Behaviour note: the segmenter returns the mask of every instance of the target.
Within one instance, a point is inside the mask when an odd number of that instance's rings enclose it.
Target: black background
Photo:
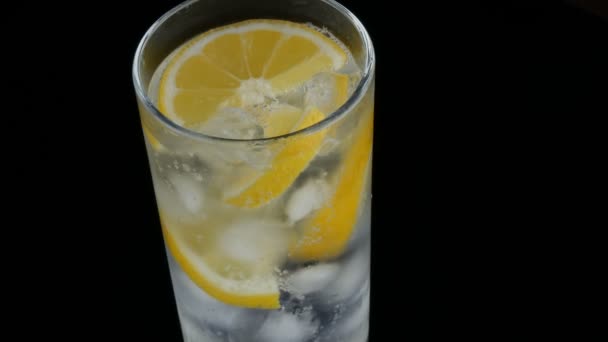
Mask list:
[[[553,244],[557,222],[568,222],[575,214],[559,210],[570,190],[573,165],[583,165],[584,154],[602,134],[595,119],[607,113],[608,21],[601,17],[602,9],[594,13],[561,1],[419,1],[398,2],[342,0],[367,26],[377,52],[376,118],[375,123],[371,341],[397,340],[430,341],[439,337],[496,339],[522,336],[531,327],[540,336],[577,330],[570,324],[556,324],[570,302],[559,287],[564,277],[553,278],[554,271],[566,266],[571,245]],[[19,264],[7,265],[9,273],[25,281],[15,284],[32,296],[32,305],[19,305],[17,317],[28,317],[27,308],[38,308],[34,321],[57,319],[43,334],[106,336],[114,340],[146,340],[179,341],[180,335],[131,79],[131,61],[140,37],[156,19],[180,1],[109,1],[100,2],[21,4],[11,11],[5,42],[17,63],[6,71],[11,89],[3,128],[10,145],[4,169],[13,172],[6,182],[11,193],[10,211],[20,223],[18,231],[7,232],[6,248],[33,250],[40,253],[19,253]]]

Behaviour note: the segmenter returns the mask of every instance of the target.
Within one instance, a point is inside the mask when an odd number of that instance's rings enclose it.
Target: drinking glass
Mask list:
[[[370,283],[371,188],[375,56],[371,40],[363,25],[349,10],[333,0],[191,0],[178,5],[153,23],[140,42],[133,63],[133,79],[167,254],[174,293],[184,341],[274,342],[335,341],[367,342],[368,330]],[[158,104],[158,77],[168,56],[192,37],[211,29],[248,19],[277,19],[310,24],[336,37],[350,52],[356,71],[350,79],[350,93],[344,104],[320,121],[292,132],[273,137],[230,138],[184,126],[161,113]],[[245,201],[239,205],[226,200],[226,195],[263,178],[271,180],[261,184],[271,196],[260,205]],[[283,169],[300,165],[303,155],[310,155],[310,161],[295,178],[282,176]],[[218,250],[246,261],[232,263],[216,256]]]

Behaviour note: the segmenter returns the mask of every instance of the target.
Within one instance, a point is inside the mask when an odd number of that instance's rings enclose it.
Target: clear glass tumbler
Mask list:
[[[371,172],[375,56],[370,38],[360,21],[343,6],[332,0],[189,0],[172,9],[151,26],[141,41],[134,58],[133,78],[160,217],[177,307],[185,341],[268,342],[343,341],[352,342],[367,341],[370,296]],[[275,136],[228,137],[210,130],[203,131],[178,121],[159,105],[159,79],[172,53],[192,37],[215,28],[251,19],[278,20],[309,24],[338,39],[349,52],[348,93],[343,104],[314,121],[293,131]],[[237,117],[212,126],[222,130],[241,129],[245,122],[239,111]],[[308,83],[282,100],[305,101],[315,87]],[[241,90],[254,78],[239,80]]]

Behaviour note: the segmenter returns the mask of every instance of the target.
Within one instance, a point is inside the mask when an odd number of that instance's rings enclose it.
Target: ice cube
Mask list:
[[[358,250],[354,251],[346,256],[346,260],[342,261],[341,269],[334,281],[329,284],[326,290],[322,291],[325,300],[330,303],[343,302],[355,299],[357,293],[361,291],[362,287],[366,286],[366,282],[369,280],[370,252],[369,241],[367,244],[360,246]]]
[[[247,264],[251,267],[265,267],[271,270],[278,265],[278,259],[286,256],[288,245],[288,231],[281,222],[268,219],[264,220],[260,219],[251,219],[247,220],[239,220],[232,223],[223,229],[221,235],[218,240],[218,245],[223,255],[241,263]]]
[[[196,156],[208,167],[211,175],[208,181],[212,186],[217,185],[219,192],[228,187],[236,188],[233,192],[241,191],[246,185],[244,181],[253,180],[262,172],[270,167],[273,157],[273,152],[266,144],[254,141],[238,143],[220,140],[204,142],[189,140],[183,149]],[[231,139],[255,139],[264,137],[264,129],[262,124],[254,113],[240,108],[227,107],[221,109],[208,120],[202,123],[188,127],[196,131],[213,136]]]
[[[228,337],[228,341],[230,342],[251,341],[252,337],[260,328],[266,319],[269,313],[268,310],[260,309],[247,309],[241,313],[236,321],[237,324],[229,328]]]
[[[305,106],[306,84],[303,86],[297,87],[283,94],[280,94],[277,98],[279,103],[281,103],[289,105],[300,108],[304,108]]]
[[[361,295],[356,296],[359,299],[347,304],[336,304],[334,314],[329,323],[326,327],[323,334],[322,342],[349,342],[360,341],[365,342],[366,340],[369,323],[369,282],[368,285],[363,286]]]
[[[184,342],[202,342],[200,341],[208,342],[223,342],[223,339],[215,334],[211,331],[207,329],[203,329],[199,324],[197,324],[190,319],[185,317],[180,317],[180,323],[182,331]]]
[[[337,328],[337,332],[341,335],[349,335],[354,333],[361,328],[361,326],[368,324],[369,311],[370,305],[370,297],[369,286],[367,286],[367,289],[360,300],[354,306],[351,313],[347,316],[343,317],[342,321]]]
[[[298,270],[288,276],[286,280],[286,290],[298,294],[304,295],[318,291],[324,288],[335,278],[341,268],[335,263],[319,263],[321,264],[312,265]]]
[[[171,172],[165,178],[161,177],[154,179],[154,186],[159,209],[167,216],[166,219],[170,219],[174,222],[182,222],[193,223],[198,222],[205,217],[203,184],[197,180],[194,175]]]
[[[189,211],[194,214],[200,212],[203,207],[204,199],[202,189],[202,184],[191,177],[183,175],[172,174],[169,179],[182,205]]]
[[[319,178],[309,180],[293,192],[287,201],[285,209],[289,222],[294,223],[304,218],[314,211],[319,209],[325,202],[328,199],[330,190],[329,186],[325,180]]]
[[[156,195],[156,201],[158,205],[158,209],[164,214],[164,218],[174,223],[186,222],[187,223],[194,223],[198,222],[206,216],[203,210],[203,185],[190,176],[176,173],[171,173],[165,177],[154,177],[154,191]]]
[[[369,239],[371,222],[371,196],[367,196],[362,199],[361,207],[353,233],[351,235],[349,243],[349,248],[353,248],[365,239]]]
[[[222,329],[228,329],[232,327],[241,325],[241,322],[246,315],[246,309],[225,304],[208,295],[191,280],[179,267],[168,252],[170,267],[170,272],[176,300],[180,313],[184,316],[194,321],[201,322]]]
[[[199,146],[192,146],[192,153],[198,156],[209,167],[208,176],[205,181],[212,190],[220,193],[225,197],[231,197],[238,194],[250,185],[261,175],[269,169],[272,163],[273,157],[273,153],[271,149],[259,143],[253,142],[234,144],[230,142],[220,141],[216,141],[208,144],[199,144]]]
[[[271,342],[300,342],[312,340],[319,327],[318,321],[313,319],[312,308],[309,307],[297,313],[290,313],[283,311],[274,311],[270,313],[265,321],[256,335],[256,341]]]
[[[369,324],[370,323],[366,322],[360,326],[358,330],[353,333],[349,339],[344,341],[353,342],[364,342],[368,341],[369,331]]]
[[[348,86],[348,95],[352,94],[357,86],[358,86],[361,79],[361,69],[355,60],[351,55],[346,62],[337,72],[343,74],[347,75],[349,79]]]
[[[208,120],[203,123],[192,128],[205,134],[224,138],[237,139],[251,139],[263,137],[264,129],[257,121],[254,115],[241,108],[229,107],[221,109]]]
[[[346,94],[341,93],[347,90],[348,84],[348,76],[331,72],[323,72],[316,75],[305,84],[304,104],[308,107],[314,107],[318,108],[325,113],[330,113],[336,110],[346,99]],[[343,87],[345,89],[339,89]]]
[[[237,145],[224,141],[218,141],[211,144],[207,144],[200,146],[194,147],[194,153],[210,165],[211,168],[220,176],[231,172],[233,168],[245,165],[257,170],[265,170],[269,168],[273,159],[274,155],[272,151],[268,146],[258,142],[253,142],[241,143]]]
[[[330,155],[335,151],[336,151],[339,145],[340,145],[340,141],[337,139],[329,136],[324,139],[324,140],[319,150],[318,155],[321,156],[326,156]]]

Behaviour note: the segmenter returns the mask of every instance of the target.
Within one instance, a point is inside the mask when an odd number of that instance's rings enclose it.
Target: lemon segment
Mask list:
[[[258,30],[247,32],[241,34],[243,47],[245,52],[245,57],[251,78],[261,78],[266,64],[271,57],[275,47],[283,35],[281,32],[268,29],[258,29]]]
[[[203,55],[207,57],[214,64],[219,66],[237,79],[243,80],[248,78],[251,76],[247,65],[241,34],[232,33],[219,36],[215,39],[206,44],[202,51]]]
[[[191,126],[206,121],[215,114],[219,105],[235,93],[233,91],[212,89],[213,90],[183,90],[174,96],[174,102],[170,104],[161,102],[159,109],[163,112],[173,112],[180,113],[178,117],[170,118],[180,125]]]
[[[199,54],[190,57],[182,62],[179,68],[174,71],[175,75],[167,74],[165,78],[161,79],[161,87],[166,86],[163,81],[167,82],[173,80],[175,87],[179,89],[191,90],[204,89],[227,89],[236,88],[240,85],[240,81],[229,72],[222,68],[214,61],[204,55]]]
[[[338,174],[339,179],[333,196],[328,203],[316,212],[312,218],[306,222],[301,236],[295,244],[291,246],[289,254],[290,259],[298,261],[305,261],[330,259],[342,253],[348,242],[358,217],[359,206],[362,201],[362,195],[371,158],[373,123],[373,115],[369,112],[361,123],[360,133],[355,137],[355,141],[348,151]]]
[[[310,38],[305,36],[292,36],[285,38],[278,44],[273,53],[272,57],[268,62],[264,69],[263,78],[269,79],[310,59],[319,52],[319,48],[315,42],[310,40]]]

